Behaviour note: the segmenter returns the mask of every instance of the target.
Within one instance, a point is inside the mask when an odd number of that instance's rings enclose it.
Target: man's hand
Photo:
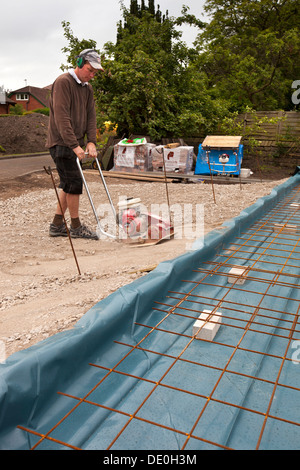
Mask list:
[[[86,147],[86,152],[88,152],[89,156],[89,157],[93,158],[97,158],[97,150],[95,144],[91,142],[89,142]]]
[[[79,146],[73,149],[73,150],[76,155],[80,161],[85,157],[85,153],[83,149],[81,149],[83,148]]]

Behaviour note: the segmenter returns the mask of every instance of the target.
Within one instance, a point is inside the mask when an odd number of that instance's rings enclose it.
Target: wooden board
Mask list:
[[[161,242],[169,240],[174,237],[175,233],[173,232],[160,239],[141,239],[135,243],[129,243],[128,246],[131,247],[142,247],[156,245]]]
[[[213,148],[238,148],[241,142],[242,136],[207,136],[204,140],[202,144],[202,148],[208,147]]]

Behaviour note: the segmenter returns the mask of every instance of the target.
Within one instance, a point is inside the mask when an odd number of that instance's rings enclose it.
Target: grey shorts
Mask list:
[[[76,156],[72,149],[64,146],[56,145],[56,146],[49,148],[50,154],[56,166],[57,171],[60,178],[60,182],[59,186],[65,193],[72,194],[82,194],[83,184],[80,172],[78,168],[76,160]]]

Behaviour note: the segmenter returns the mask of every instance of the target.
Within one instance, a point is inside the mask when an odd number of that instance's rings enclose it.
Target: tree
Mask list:
[[[166,136],[181,137],[214,132],[219,121],[232,112],[242,112],[247,107],[258,110],[290,109],[295,106],[292,100],[292,85],[300,75],[299,55],[300,51],[300,17],[298,13],[299,0],[206,0],[205,9],[211,20],[206,24],[190,13],[188,6],[183,6],[181,15],[175,18],[155,7],[154,0],[143,1],[132,0],[128,9],[121,0],[122,21],[117,24],[117,43],[106,43],[102,55],[102,63],[106,71],[98,75],[93,82],[97,107],[99,127],[107,121],[117,123],[120,134],[145,134],[156,140]],[[95,40],[80,40],[74,36],[67,21],[63,22],[64,34],[69,44],[63,50],[67,55],[68,64],[74,65],[74,59],[83,48],[96,48]],[[182,41],[180,27],[184,23],[200,28],[194,47],[189,47]]]
[[[205,11],[211,15],[211,19],[204,32],[197,37],[197,54],[196,65],[207,74],[211,86],[216,88],[221,96],[230,99],[232,109],[241,110],[247,105],[257,110],[263,110],[283,108],[288,109],[292,106],[291,99],[291,85],[295,77],[300,76],[299,55],[300,51],[300,21],[298,12],[299,0],[206,0]]]
[[[105,43],[102,59],[105,72],[97,75],[93,82],[97,108],[97,118],[100,129],[108,121],[118,125],[118,131],[121,135],[139,134],[148,135],[155,141],[167,136],[182,137],[199,134],[212,127],[227,112],[227,103],[223,98],[216,97],[213,89],[209,91],[207,87],[208,83],[205,74],[191,63],[194,51],[181,41],[181,33],[177,27],[185,23],[202,28],[204,24],[188,12],[188,7],[183,7],[181,16],[177,18],[169,17],[168,12],[163,14],[153,1],[149,0],[148,7],[144,1],[131,0],[129,10],[120,2],[124,20],[118,24],[116,44]],[[63,21],[64,34],[70,45],[62,50],[68,54],[68,64],[74,65],[74,58],[84,48],[97,48],[94,40],[80,40],[73,36],[69,22]],[[62,70],[68,67],[62,65]]]
[[[108,120],[118,123],[118,131],[127,135],[132,133],[148,135],[154,140],[165,136],[182,137],[199,133],[200,129],[215,122],[218,116],[223,115],[226,108],[224,100],[213,100],[208,92],[205,74],[189,64],[193,52],[181,40],[181,33],[176,27],[186,21],[191,24],[197,20],[187,13],[188,9],[184,7],[181,17],[177,19],[161,13],[159,9],[155,10],[154,3],[149,1],[147,7],[143,1],[140,6],[137,1],[132,1],[129,9],[123,7],[123,21],[118,24],[117,44],[107,43],[105,47],[105,56],[104,67],[108,72],[96,78],[97,100],[98,109],[102,109],[102,122]]]

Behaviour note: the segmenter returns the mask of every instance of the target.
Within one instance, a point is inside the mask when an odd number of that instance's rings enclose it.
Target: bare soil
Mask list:
[[[33,113],[31,114],[19,116],[20,115],[0,116],[0,155],[21,154],[42,152],[46,152],[45,144],[47,136],[49,117],[38,113]]]
[[[196,234],[196,206],[204,205],[204,233],[222,225],[224,221],[236,216],[259,198],[269,193],[273,188],[284,180],[242,185],[214,185],[215,201],[210,184],[168,184],[170,207],[177,208],[173,220],[176,232],[174,238],[153,246],[132,247],[126,243],[109,239],[94,240],[72,239],[80,274],[68,238],[51,238],[48,233],[56,205],[56,197],[50,176],[44,173],[36,173],[2,183],[0,188],[1,252],[0,286],[1,290],[0,315],[0,341],[4,344],[6,357],[16,352],[27,348],[56,333],[70,328],[94,305],[120,287],[128,284],[152,270],[160,262],[175,258],[190,249],[194,240],[201,236],[201,227]],[[140,197],[147,209],[154,213],[159,204],[167,205],[166,188],[164,183],[155,182],[151,183],[107,178],[107,184],[115,206],[121,196]],[[86,171],[86,177],[96,207],[109,203],[97,172]],[[96,223],[86,192],[81,198],[81,220],[95,230]],[[191,207],[193,218],[188,220],[182,235],[178,208]],[[109,213],[109,206],[105,206],[103,225],[113,230]]]

